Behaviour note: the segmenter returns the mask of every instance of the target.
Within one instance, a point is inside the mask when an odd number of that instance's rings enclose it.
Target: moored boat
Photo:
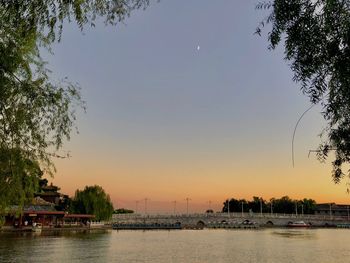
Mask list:
[[[42,230],[42,224],[40,223],[34,223],[32,226],[32,231],[35,232],[41,232]]]
[[[287,226],[289,227],[302,228],[308,227],[312,226],[308,223],[303,222],[305,221],[297,221],[293,222],[289,222]]]

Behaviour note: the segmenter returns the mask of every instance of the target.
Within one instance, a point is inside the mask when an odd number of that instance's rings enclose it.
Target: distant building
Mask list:
[[[350,216],[350,209],[349,211],[350,205],[343,205],[332,203],[325,203],[323,204],[317,204],[315,208],[315,214],[318,215],[327,215],[347,217]]]
[[[69,203],[69,199],[68,195],[64,195],[59,192],[60,188],[56,186],[51,183],[50,185],[43,185],[39,188],[41,188],[40,192],[36,193],[34,197],[39,197],[44,200],[54,205],[56,209],[56,210],[63,211],[67,210],[68,208]]]
[[[90,226],[89,222],[94,218],[94,215],[86,214],[69,214],[63,211],[57,211],[52,203],[46,201],[39,197],[35,197],[31,205],[26,205],[21,209],[15,205],[10,207],[5,214],[4,228],[17,228],[24,229],[29,228],[36,223],[40,223],[44,228],[53,228],[71,226],[89,227]]]
[[[35,194],[36,197],[39,197],[46,201],[51,203],[55,205],[58,205],[59,203],[60,197],[63,195],[58,192],[60,189],[59,187],[55,186],[51,183],[52,184],[48,185],[41,186],[41,192]]]
[[[69,203],[69,197],[58,192],[60,188],[51,184],[50,186],[45,184],[40,187],[41,188],[40,192],[36,193],[34,198],[30,204],[21,208],[16,205],[10,206],[4,214],[5,220],[3,228],[10,228],[29,229],[37,223],[41,224],[43,228],[62,227],[72,226],[89,227],[91,220],[96,216],[89,214],[68,214],[67,210]]]

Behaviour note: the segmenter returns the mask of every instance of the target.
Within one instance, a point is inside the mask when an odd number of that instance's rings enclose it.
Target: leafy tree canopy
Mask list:
[[[301,89],[310,99],[313,104],[321,103],[323,110],[322,114],[327,122],[327,125],[322,133],[323,139],[317,152],[320,160],[324,161],[332,150],[335,154],[332,175],[334,182],[338,183],[345,175],[350,176],[350,171],[344,172],[342,166],[350,161],[350,0],[275,0],[273,1],[262,1],[257,5],[257,9],[266,9],[271,11],[268,17],[263,21],[257,29],[257,33],[261,34],[261,29],[267,24],[271,24],[272,28],[268,35],[268,39],[270,43],[270,49],[275,49],[282,41],[284,45],[285,59],[290,62],[291,68],[294,73],[294,81],[301,83]]]
[[[44,48],[50,51],[50,45],[61,38],[64,23],[75,21],[82,30],[85,25],[94,26],[94,21],[101,16],[107,24],[115,24],[125,19],[135,9],[145,7],[149,4],[147,0],[74,0],[70,1],[48,0],[33,1],[29,0],[0,0],[0,151],[1,201],[3,207],[16,200],[2,199],[5,190],[11,196],[20,195],[19,199],[24,200],[27,192],[33,192],[33,188],[22,182],[34,179],[40,170],[53,175],[55,169],[51,157],[60,157],[58,152],[65,140],[69,138],[75,122],[75,108],[84,106],[78,86],[66,80],[55,82],[50,77],[50,73],[40,55],[40,50]]]
[[[77,190],[71,204],[71,213],[91,214],[95,215],[95,220],[106,220],[110,219],[114,211],[112,203],[108,194],[106,194],[103,188],[99,186],[95,185],[96,186],[86,186],[83,191]]]
[[[254,196],[251,201],[247,201],[244,199],[239,200],[234,198],[225,201],[223,204],[222,212],[228,212],[228,203],[229,205],[229,212],[242,212],[243,207],[243,212],[247,212],[251,211],[255,213],[260,213],[261,211],[264,213],[270,213],[272,208],[273,213],[280,213],[291,214],[296,213],[297,208],[298,213],[313,214],[316,206],[315,200],[305,198],[301,200],[294,200],[286,196],[279,198],[271,198],[269,202],[263,199],[264,198]]]
[[[26,158],[22,151],[19,149],[13,149],[8,151],[0,151],[0,197],[0,212],[5,210],[8,204],[18,205],[21,206],[30,202],[34,196],[32,194],[38,190],[38,183],[42,175],[42,172],[37,162],[33,162],[33,160]],[[14,177],[13,174],[19,175]]]

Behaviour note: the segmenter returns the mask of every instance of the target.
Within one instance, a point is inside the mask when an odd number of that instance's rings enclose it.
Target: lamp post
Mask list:
[[[189,214],[189,202],[191,199],[187,197],[185,200],[186,200],[187,212],[187,217]]]
[[[243,205],[244,205],[242,200],[241,205],[242,211],[241,212],[242,218],[244,215],[244,209]]]
[[[212,212],[211,207],[211,200],[209,200],[208,203],[208,207],[206,211],[205,212],[205,216],[208,217],[210,216],[208,215]]]
[[[230,217],[230,201],[228,197],[227,202],[227,209],[228,217]]]
[[[138,209],[138,205],[139,201],[135,201],[135,205],[136,207],[135,212],[137,215]]]
[[[301,205],[302,211],[302,216],[304,216],[304,213],[303,204]]]
[[[271,216],[272,218],[273,210],[273,202],[272,199],[270,203],[271,212]]]
[[[260,215],[262,218],[262,198],[260,198]]]
[[[173,212],[175,216],[176,214],[176,207],[177,201],[175,201],[177,200],[173,201],[174,207],[173,208]]]
[[[145,203],[145,215],[147,215],[147,202],[150,200],[147,198],[144,199]]]

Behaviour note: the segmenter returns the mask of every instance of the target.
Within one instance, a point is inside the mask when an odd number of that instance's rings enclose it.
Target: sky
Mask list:
[[[115,207],[122,207],[144,212],[146,197],[148,213],[173,213],[175,200],[177,213],[186,212],[186,198],[190,198],[189,205],[190,212],[201,212],[210,207],[216,211],[221,210],[223,201],[229,197],[250,199],[254,196],[261,196],[265,199],[287,195],[292,198],[312,198],[319,202],[348,203],[350,197],[346,192],[345,182],[339,185],[332,183],[330,162],[322,164],[308,151],[316,149],[320,141],[319,135],[325,123],[320,114],[321,108],[317,106],[307,113],[299,124],[294,141],[295,167],[292,166],[291,148],[293,131],[298,118],[310,105],[308,98],[301,93],[300,86],[292,81],[292,73],[287,62],[283,60],[283,46],[274,51],[268,51],[267,28],[261,37],[254,34],[256,27],[267,13],[255,10],[255,0],[224,1],[183,0],[175,1],[152,1],[148,9],[135,11],[127,20],[115,27],[105,25],[98,20],[95,28],[85,28],[82,33],[73,23],[65,26],[62,41],[53,46],[54,55],[44,54],[51,70],[53,79],[61,79],[65,77],[81,86],[82,95],[87,104],[87,113],[78,110],[77,123],[79,134],[73,133],[70,141],[65,144],[63,152],[70,151],[71,158],[54,160],[58,171],[50,181],[61,187],[61,192],[73,195],[76,189],[82,189],[87,185],[101,185],[111,197]]]

